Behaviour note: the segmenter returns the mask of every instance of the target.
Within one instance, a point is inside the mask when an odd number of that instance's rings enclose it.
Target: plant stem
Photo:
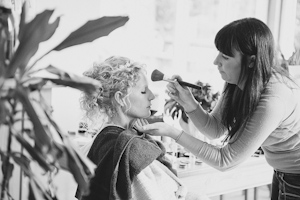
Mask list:
[[[10,156],[9,156],[11,151],[11,147],[12,135],[11,130],[11,126],[9,123],[9,129],[8,134],[9,132],[8,138],[7,151],[7,155],[4,159],[3,163],[4,167],[2,168],[3,170],[3,178],[2,182],[1,195],[0,200],[2,200],[4,199],[5,191],[6,187],[8,192],[8,180],[7,178],[9,166],[9,160]]]
[[[23,171],[21,167],[20,168],[20,175],[19,190],[19,200],[22,200],[22,190],[23,186],[22,188],[23,180]],[[21,133],[23,136],[24,132],[24,125],[25,115],[25,111],[23,105],[22,106],[22,118],[21,122],[22,120],[21,129],[22,130]],[[21,144],[21,148],[20,152],[22,156],[23,154],[23,152],[24,148]]]

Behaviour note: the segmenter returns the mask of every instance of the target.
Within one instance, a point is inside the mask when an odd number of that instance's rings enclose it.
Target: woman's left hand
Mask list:
[[[138,131],[143,132],[141,129],[143,126],[149,124],[149,123],[146,119],[138,118],[140,119],[136,119],[133,125],[134,127],[138,129]]]

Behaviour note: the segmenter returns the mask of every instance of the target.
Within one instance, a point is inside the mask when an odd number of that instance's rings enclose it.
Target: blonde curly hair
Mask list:
[[[139,78],[139,74],[142,69],[145,69],[145,65],[137,62],[134,62],[128,58],[119,56],[113,56],[108,58],[104,61],[100,63],[94,63],[93,67],[83,73],[83,75],[92,78],[101,82],[102,87],[97,90],[94,94],[82,93],[82,96],[80,98],[80,104],[81,108],[85,113],[86,118],[93,124],[97,122],[99,118],[103,118],[104,114],[107,122],[109,122],[112,117],[116,113],[116,109],[114,105],[112,99],[117,91],[122,92],[126,97],[128,94],[128,89],[136,84]]]

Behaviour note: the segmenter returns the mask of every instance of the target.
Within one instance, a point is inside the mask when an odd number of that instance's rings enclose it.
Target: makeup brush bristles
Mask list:
[[[155,69],[152,73],[151,76],[151,80],[154,81],[159,81],[163,80],[169,82],[173,82],[174,84],[174,80],[167,78],[169,77],[165,77],[165,75],[161,72],[159,70]],[[201,86],[196,85],[182,81],[183,80],[177,80],[178,82],[181,86],[185,86],[189,87],[199,90],[203,89],[201,87]]]
[[[158,70],[156,69],[152,72],[151,76],[151,80],[154,81],[159,81],[163,80],[164,76],[164,74]]]

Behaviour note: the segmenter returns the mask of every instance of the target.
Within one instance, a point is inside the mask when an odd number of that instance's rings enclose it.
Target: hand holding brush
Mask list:
[[[165,76],[163,73],[156,69],[152,72],[151,76],[151,80],[154,81],[163,81],[172,82],[174,81],[166,77]],[[178,81],[178,82],[181,86],[185,86],[200,90],[203,89],[199,86],[194,84],[189,83],[179,80]]]

